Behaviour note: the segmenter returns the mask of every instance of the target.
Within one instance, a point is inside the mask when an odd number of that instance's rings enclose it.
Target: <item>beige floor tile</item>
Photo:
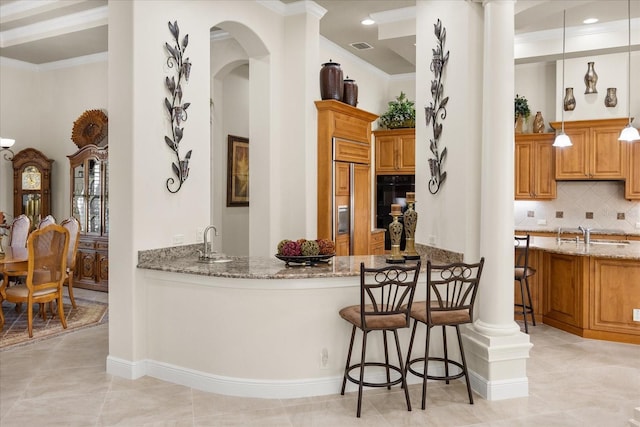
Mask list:
[[[109,376],[105,371],[108,348],[108,323],[16,348],[0,352],[0,427],[17,425],[110,426],[267,426],[282,427],[335,426],[339,427],[360,426],[471,426],[475,427],[554,426],[571,427],[575,426],[624,427],[640,401],[640,346],[584,339],[544,325],[530,326],[530,338],[534,345],[527,363],[530,392],[529,397],[487,402],[474,393],[474,405],[469,405],[465,382],[459,379],[449,384],[430,381],[427,390],[427,409],[421,410],[421,384],[411,384],[409,389],[413,411],[407,411],[403,392],[397,385],[390,391],[383,388],[365,389],[362,405],[362,418],[356,418],[357,393],[353,392],[296,399],[260,399],[231,397],[205,392],[147,377],[131,380]],[[76,297],[108,302],[108,294],[77,289]]]

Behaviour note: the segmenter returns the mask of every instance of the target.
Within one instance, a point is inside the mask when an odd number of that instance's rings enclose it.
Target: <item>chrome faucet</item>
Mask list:
[[[583,234],[583,238],[585,245],[589,245],[590,243],[590,238],[591,228],[585,228],[581,226],[578,227],[578,228]]]
[[[214,253],[213,249],[213,239],[211,239],[210,246],[207,240],[207,236],[212,228],[214,231],[214,238],[218,234],[216,226],[211,225],[206,227],[204,231],[203,239],[204,243],[203,251],[199,251],[200,259],[207,259],[211,258]]]
[[[561,242],[562,227],[560,226],[558,227],[557,236],[557,241],[558,243]]]

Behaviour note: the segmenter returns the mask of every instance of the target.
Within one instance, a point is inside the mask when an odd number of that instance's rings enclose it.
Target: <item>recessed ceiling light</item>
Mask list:
[[[366,25],[367,26],[372,25],[376,22],[374,20],[368,17],[368,18],[363,19],[361,22],[362,25]]]
[[[596,18],[588,18],[583,21],[584,24],[592,24],[598,22],[598,19]]]

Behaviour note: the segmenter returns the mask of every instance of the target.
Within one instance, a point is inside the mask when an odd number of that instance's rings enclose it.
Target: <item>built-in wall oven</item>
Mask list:
[[[406,196],[406,192],[415,192],[415,175],[378,175],[376,185],[376,228],[385,229],[385,250],[391,250],[391,244],[388,231],[388,225],[392,222],[391,211],[391,204],[400,204],[403,213],[407,209]],[[401,242],[401,250],[405,250],[405,236],[403,232]],[[398,220],[402,221],[402,217]]]

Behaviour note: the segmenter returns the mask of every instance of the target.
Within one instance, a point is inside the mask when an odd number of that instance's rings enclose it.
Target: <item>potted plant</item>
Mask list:
[[[415,128],[415,111],[414,102],[407,99],[405,94],[401,91],[400,95],[393,101],[388,102],[388,110],[380,116],[379,121],[380,126],[387,129],[406,128]]]
[[[522,133],[523,129],[523,125],[526,120],[530,117],[530,109],[528,105],[528,100],[523,96],[519,96],[517,93],[514,100],[514,113],[515,129],[516,133]]]

